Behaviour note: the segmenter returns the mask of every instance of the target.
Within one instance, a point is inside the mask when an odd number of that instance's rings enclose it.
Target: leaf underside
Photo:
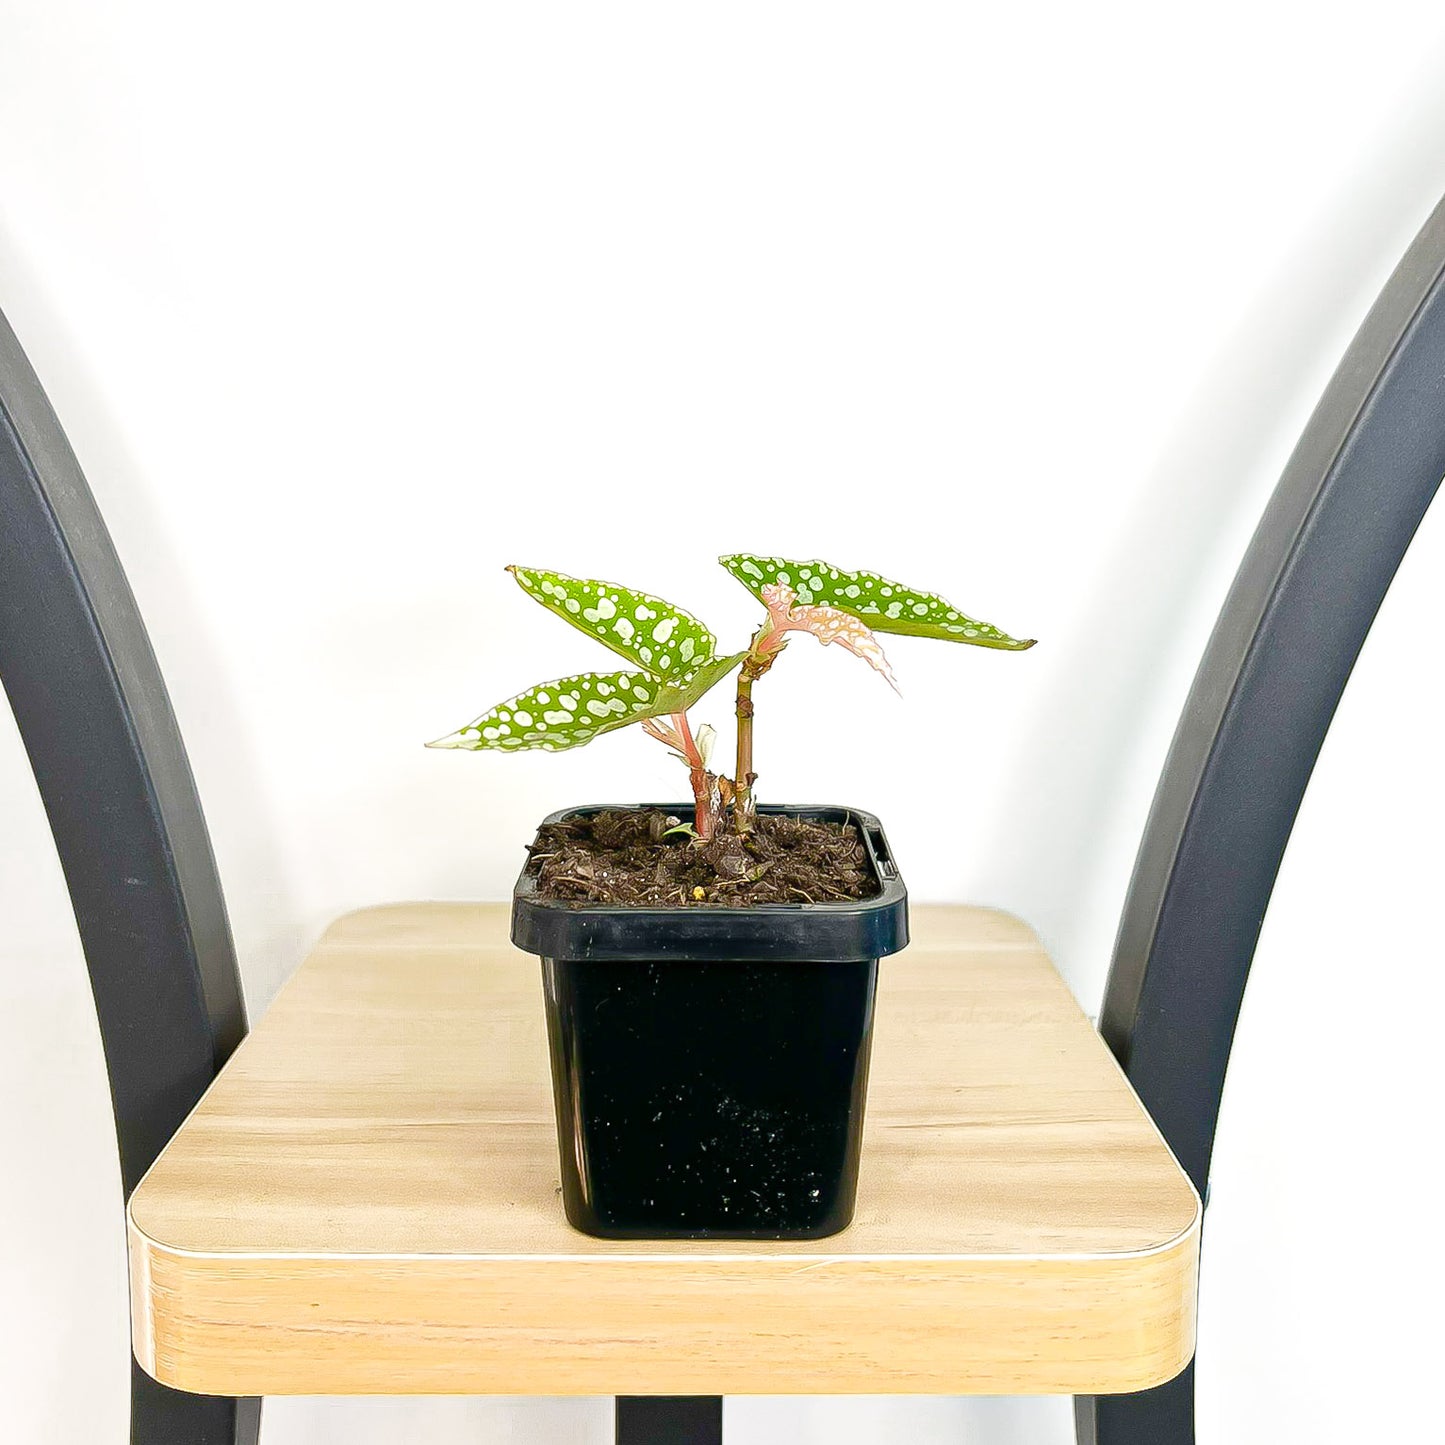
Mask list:
[[[508,569],[527,593],[536,601],[654,677],[667,680],[686,677],[714,656],[717,639],[696,617],[656,596],[596,579],[577,579],[558,572],[514,566]]]
[[[777,583],[794,589],[799,604],[829,606],[862,618],[874,632],[931,638],[1008,651],[1023,651],[1035,645],[1034,640],[1013,638],[994,626],[965,615],[939,594],[920,591],[868,571],[847,571],[820,560],[800,561],[750,554],[731,554],[719,558],[720,563],[761,601],[763,588]]]
[[[824,604],[802,604],[797,602],[794,588],[785,584],[777,583],[764,586],[762,599],[772,615],[776,636],[781,637],[791,631],[806,631],[824,645],[837,644],[866,662],[883,676],[897,692],[899,687],[890,665],[872,629],[858,615]]]

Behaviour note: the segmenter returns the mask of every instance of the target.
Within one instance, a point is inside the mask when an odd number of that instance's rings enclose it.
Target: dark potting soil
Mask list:
[[[529,851],[538,868],[537,899],[628,906],[745,906],[857,900],[874,896],[880,889],[858,829],[852,823],[812,822],[778,814],[759,814],[754,831],[741,837],[725,826],[714,839],[700,845],[685,834],[664,835],[670,826],[691,820],[653,810],[607,810],[542,827]]]

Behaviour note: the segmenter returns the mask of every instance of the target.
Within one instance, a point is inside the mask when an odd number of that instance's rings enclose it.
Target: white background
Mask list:
[[[1000,904],[1037,925],[1087,1009],[1096,1008],[1128,872],[1170,732],[1223,590],[1279,470],[1350,334],[1445,185],[1445,12],[1427,0],[1015,6],[368,3],[0,0],[0,295],[85,465],[150,625],[208,810],[254,1015],[335,913],[388,898],[505,896],[537,817],[566,803],[680,792],[663,750],[633,731],[564,757],[428,754],[418,746],[520,687],[606,657],[527,602],[500,569],[515,560],[632,581],[692,607],[726,638],[744,638],[754,605],[709,559],[738,548],[827,558],[903,576],[1042,644],[1024,657],[895,640],[903,702],[858,663],[800,643],[759,690],[759,765],[766,797],[858,803],[882,814],[915,897]],[[1202,1297],[1201,1439],[1220,1444],[1423,1435],[1441,1270],[1415,1243],[1433,1232],[1436,1192],[1413,1141],[1434,1135],[1439,896],[1438,641],[1445,520],[1433,518],[1411,556],[1328,746],[1267,925],[1225,1107]],[[62,885],[9,715],[0,725],[0,1240],[0,1387],[16,1442],[120,1445],[126,1388],[123,1248],[102,1067]],[[268,1403],[267,1443],[602,1445],[608,1402],[444,1400]],[[728,1445],[895,1441],[1055,1445],[1069,1438],[1067,1401],[731,1401]]]

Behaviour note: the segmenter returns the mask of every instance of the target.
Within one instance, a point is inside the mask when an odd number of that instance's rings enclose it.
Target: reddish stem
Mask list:
[[[671,714],[671,725],[651,717],[642,723],[644,731],[675,750],[682,758],[688,767],[695,804],[694,830],[699,840],[706,841],[713,836],[722,805],[719,781],[715,774],[708,771],[692,732],[686,710]]]
[[[688,764],[691,784],[695,802],[694,828],[699,840],[708,841],[713,835],[715,822],[721,807],[720,792],[716,776],[708,771],[692,733],[687,713],[683,711],[673,715],[673,724],[683,745],[681,751]]]

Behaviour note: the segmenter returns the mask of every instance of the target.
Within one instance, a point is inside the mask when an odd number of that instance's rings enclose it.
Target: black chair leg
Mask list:
[[[642,1397],[616,1397],[616,1445],[722,1445],[722,1397],[706,1396],[646,1396]]]
[[[1195,1445],[1194,1390],[1194,1366],[1192,1362],[1181,1375],[1161,1386],[1135,1393],[1097,1397],[1077,1397],[1075,1403],[1076,1445]]]
[[[153,1381],[133,1359],[131,1363],[132,1380],[130,1445],[258,1445],[261,1402],[258,1398],[237,1399],[196,1395],[172,1390]]]

